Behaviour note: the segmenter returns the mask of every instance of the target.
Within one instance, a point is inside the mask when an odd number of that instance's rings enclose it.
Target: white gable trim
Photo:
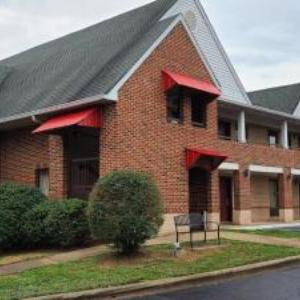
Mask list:
[[[197,44],[184,19],[180,13],[170,25],[163,33],[154,43],[144,54],[134,65],[119,81],[112,89],[107,95],[110,99],[114,99],[116,102],[119,98],[119,92],[122,87],[131,77],[145,61],[162,42],[171,32],[175,27],[177,25],[181,23],[184,27],[200,57],[208,71],[215,85],[219,87],[218,81],[217,81],[215,76],[202,52],[200,50]]]
[[[208,27],[211,34],[211,35],[215,41],[217,46],[219,49],[227,65],[238,85],[242,94],[244,95],[245,99],[248,103],[248,104],[252,105],[252,104],[248,96],[244,86],[241,81],[228,57],[228,56],[224,48],[217,35],[215,30],[212,25],[202,5],[199,1],[200,0],[194,0],[195,3],[199,10],[199,11],[203,17],[204,20]]]

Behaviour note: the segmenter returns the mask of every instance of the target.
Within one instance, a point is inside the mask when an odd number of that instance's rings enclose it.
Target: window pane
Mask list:
[[[224,137],[230,138],[231,136],[231,123],[226,121],[219,121],[219,136]]]
[[[37,187],[44,195],[48,196],[49,194],[49,170],[47,169],[38,169],[36,172],[36,177]]]
[[[269,144],[272,146],[274,146],[278,144],[278,133],[275,131],[269,131],[269,135],[268,133],[269,139]]]
[[[168,93],[167,98],[167,112],[168,120],[171,120],[182,121],[183,117],[182,116],[182,99],[180,89],[175,89]]]
[[[200,98],[202,97],[198,95],[194,95],[191,97],[192,113],[192,122],[198,124],[205,125],[206,123],[206,101],[203,99]]]

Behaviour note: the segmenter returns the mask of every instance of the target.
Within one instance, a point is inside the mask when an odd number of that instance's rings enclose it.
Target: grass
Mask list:
[[[269,236],[282,238],[291,239],[300,239],[300,231],[296,231],[291,229],[283,229],[285,230],[277,229],[260,229],[256,230],[239,230],[238,232],[250,234],[253,234],[265,236]]]
[[[79,261],[44,267],[29,271],[16,275],[0,277],[0,299],[4,300],[17,299],[57,293],[71,292],[90,289],[117,286],[151,280],[181,276],[218,270],[242,265],[300,254],[300,249],[242,242],[232,241],[224,241],[223,246],[201,251],[191,251],[187,246],[179,258],[175,258],[172,254],[172,247],[168,245],[153,246],[145,248],[142,254],[136,257],[128,258],[124,258],[105,254],[95,257]]]

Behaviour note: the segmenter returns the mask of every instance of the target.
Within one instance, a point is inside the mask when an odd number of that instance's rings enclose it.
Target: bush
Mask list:
[[[28,244],[26,239],[26,235],[24,229],[24,215],[29,211],[36,205],[44,202],[46,198],[39,190],[29,187],[11,183],[5,183],[0,185],[0,249],[4,250],[11,249],[17,249],[27,247]]]
[[[162,215],[162,208],[160,196],[158,189],[155,183],[151,178],[144,174],[130,171],[119,171],[99,180],[96,184],[90,196],[89,213],[89,217],[91,230],[94,237],[102,241],[108,242],[112,242],[118,250],[125,254],[131,254],[137,251],[142,244],[148,239],[157,234],[163,220]]]
[[[31,245],[35,247],[42,248],[48,247],[55,248],[68,248],[82,245],[87,242],[90,237],[89,225],[86,214],[87,202],[76,199],[68,199],[59,201],[55,200],[50,200],[35,207],[26,215],[26,233]]]
[[[51,238],[49,234],[49,228],[46,228],[45,221],[53,207],[56,206],[56,202],[48,200],[39,204],[34,207],[29,211],[28,211],[24,217],[24,229],[28,243],[31,248],[45,248],[49,247],[49,243]]]

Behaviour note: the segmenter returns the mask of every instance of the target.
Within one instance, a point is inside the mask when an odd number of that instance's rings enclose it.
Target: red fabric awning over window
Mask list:
[[[208,82],[203,80],[199,80],[191,77],[176,73],[164,70],[162,71],[163,81],[163,87],[165,91],[167,91],[177,85],[196,90],[210,95],[215,98],[221,96],[221,93],[217,87],[216,87],[212,84]]]
[[[53,117],[44,122],[43,124],[33,131],[33,133],[43,133],[72,126],[77,126],[97,128],[102,128],[102,116],[101,109],[96,107],[92,107],[94,108],[89,108],[78,111],[67,113]]]
[[[218,152],[213,150],[195,149],[187,149],[186,152],[186,165],[188,169],[190,169],[196,167],[200,167],[210,171],[217,169],[223,161],[224,162],[227,158],[227,156]]]

